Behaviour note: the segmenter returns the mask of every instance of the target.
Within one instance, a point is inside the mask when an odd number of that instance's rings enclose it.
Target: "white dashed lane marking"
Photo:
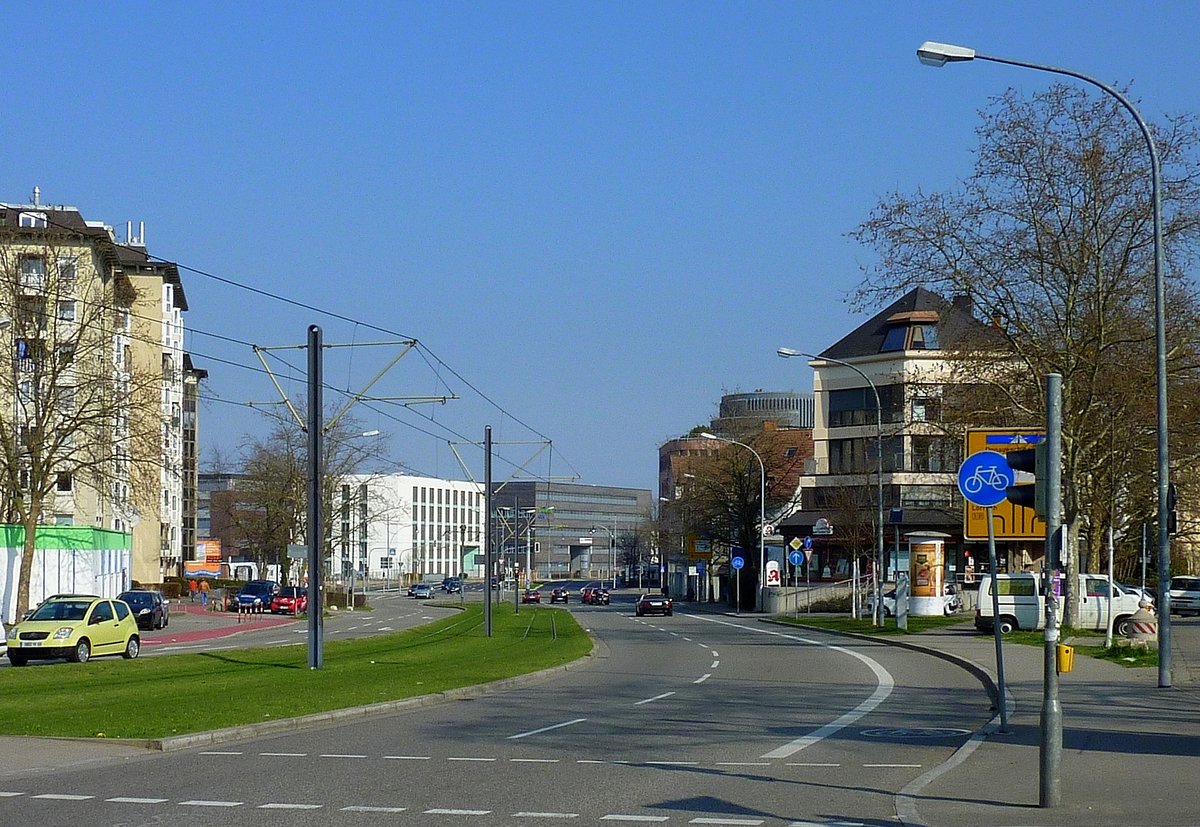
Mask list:
[[[87,795],[63,794],[39,794],[31,797],[35,799],[73,801],[81,801],[93,799],[95,796]]]
[[[243,802],[237,801],[192,800],[180,801],[181,806],[213,807],[224,808],[230,808],[242,806]]]
[[[269,803],[267,804],[259,805],[258,809],[300,810],[313,810],[322,808],[324,805],[315,804],[279,803]]]
[[[669,697],[677,693],[673,692],[668,692],[636,702],[632,705],[641,705],[649,703]]]
[[[514,735],[509,737],[509,740],[515,740],[538,734],[556,729],[565,727],[584,722],[588,719],[585,718],[578,718],[566,722],[560,723]]]
[[[628,814],[607,814],[599,820],[606,821],[636,822],[643,823],[661,823],[669,820],[669,816],[647,816]]]
[[[106,802],[115,803],[146,804],[157,804],[166,803],[169,799],[161,798],[118,797],[105,799]]]
[[[341,808],[341,811],[350,812],[379,813],[397,813],[404,812],[406,808],[402,807],[376,807],[356,805],[352,805]]]
[[[706,673],[692,683],[697,684],[702,683],[711,677],[711,673]]]
[[[445,808],[433,808],[424,811],[424,814],[445,815],[477,815],[479,816],[491,814],[490,810],[447,809]]]

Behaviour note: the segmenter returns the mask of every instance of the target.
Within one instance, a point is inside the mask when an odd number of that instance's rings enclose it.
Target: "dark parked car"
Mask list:
[[[133,611],[137,625],[141,629],[161,629],[167,626],[169,622],[169,611],[167,602],[159,592],[150,590],[132,590],[121,593],[117,598],[128,604]]]
[[[541,596],[540,591],[530,589],[524,591],[521,600],[522,603],[536,603],[540,604],[541,600]]]
[[[596,588],[591,594],[589,603],[592,605],[610,605],[610,593],[607,589],[601,588]]]
[[[442,581],[442,589],[446,594],[462,593],[462,581],[458,578],[448,578]]]
[[[668,597],[651,594],[643,594],[639,598],[635,605],[635,615],[640,617],[649,614],[659,614],[670,616],[673,614],[673,601]]]
[[[307,589],[294,586],[289,586],[281,589],[273,598],[270,605],[270,611],[274,614],[292,614],[296,615],[306,612],[308,607]]]
[[[279,589],[277,582],[270,580],[251,580],[244,584],[239,591],[230,602],[229,607],[231,611],[254,612],[260,612],[269,610],[272,600]]]
[[[550,604],[559,603],[567,604],[569,601],[569,591],[565,588],[556,588],[551,591]]]

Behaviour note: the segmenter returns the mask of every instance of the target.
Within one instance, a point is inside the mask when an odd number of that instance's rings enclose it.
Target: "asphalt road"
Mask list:
[[[608,607],[568,606],[601,643],[597,657],[553,680],[478,699],[427,707],[375,720],[173,754],[140,754],[88,767],[5,777],[0,783],[0,822],[8,824],[358,825],[363,824],[478,825],[548,823],[877,825],[896,823],[896,795],[937,771],[991,715],[976,679],[942,660],[869,642],[863,643],[685,609],[668,618],[634,618],[628,593]],[[412,602],[398,597],[396,621]]]

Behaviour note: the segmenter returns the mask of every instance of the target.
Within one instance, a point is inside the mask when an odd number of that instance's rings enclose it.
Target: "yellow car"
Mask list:
[[[7,630],[7,655],[13,666],[23,666],[31,659],[66,659],[81,664],[93,656],[119,654],[128,659],[136,658],[140,651],[140,640],[135,616],[125,601],[89,596],[64,596],[50,599],[43,603],[25,619]]]

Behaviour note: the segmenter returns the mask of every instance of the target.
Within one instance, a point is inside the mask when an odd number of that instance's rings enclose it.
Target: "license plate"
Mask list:
[[[18,648],[35,648],[40,647],[44,644],[42,642],[34,641],[22,641]]]

